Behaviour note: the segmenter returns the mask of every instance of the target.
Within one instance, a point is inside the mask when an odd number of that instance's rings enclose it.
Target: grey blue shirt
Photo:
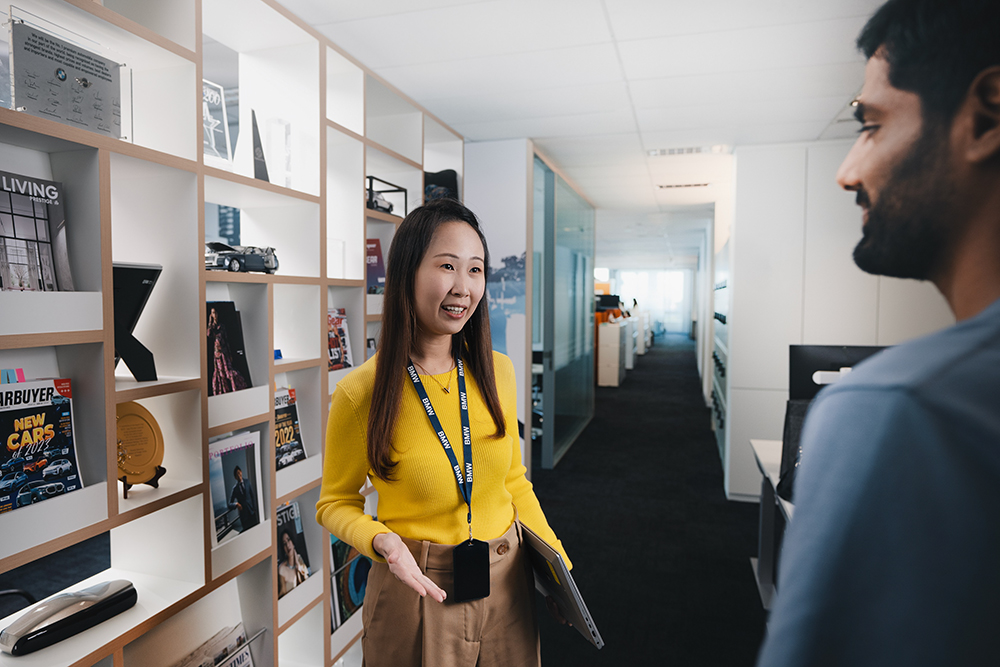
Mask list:
[[[938,333],[885,350],[856,367],[848,377],[822,391],[811,407],[802,433],[802,462],[795,486],[795,513],[784,538],[778,580],[778,590],[758,664],[767,667],[835,665],[851,666],[1000,665],[1000,304],[999,300],[978,315]]]

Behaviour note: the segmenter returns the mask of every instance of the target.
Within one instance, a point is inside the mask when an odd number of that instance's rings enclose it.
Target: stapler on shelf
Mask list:
[[[49,646],[90,628],[134,606],[137,600],[137,593],[132,583],[126,580],[114,580],[95,585],[79,591],[61,594],[39,603],[0,633],[0,650],[15,656],[24,655]]]

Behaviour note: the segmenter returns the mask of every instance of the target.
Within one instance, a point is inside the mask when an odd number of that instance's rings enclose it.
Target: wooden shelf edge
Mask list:
[[[205,276],[206,282],[223,283],[243,283],[272,284],[311,285],[321,286],[325,281],[318,277],[281,275],[252,272],[232,272],[225,270],[211,270],[205,269]]]
[[[354,645],[357,641],[361,640],[362,632],[358,632],[355,637],[348,642],[341,651],[340,653],[333,657],[330,664],[332,665],[342,658]],[[360,612],[359,609],[355,614]],[[336,633],[337,629],[333,632]]]
[[[151,502],[147,504],[125,512],[120,512],[116,518],[119,524],[124,524],[142,517],[156,512],[189,499],[200,494],[204,491],[204,483],[200,483],[178,491],[166,497]]]
[[[322,484],[322,476],[309,482],[276,499],[276,506],[280,506],[285,504],[314,489]]]
[[[271,420],[271,413],[264,413],[254,416],[208,428],[208,437],[213,438],[228,433],[251,427]]]
[[[106,532],[118,524],[117,517],[110,517],[102,520],[73,532],[67,533],[41,544],[11,555],[0,560],[0,572],[6,572],[54,553]]]
[[[280,635],[302,618],[310,611],[323,601],[326,595],[324,590],[316,598],[309,602],[298,612],[294,615],[283,625],[278,627],[275,632],[276,637]],[[317,570],[312,576],[316,576],[322,574],[322,570]]]
[[[201,378],[192,378],[182,380],[168,382],[145,387],[140,387],[118,390],[116,392],[116,403],[120,403],[187,391],[201,389]]]
[[[215,167],[205,165],[203,168],[205,176],[228,181],[249,187],[267,191],[284,196],[316,204],[323,204],[320,195],[314,195],[273,184],[269,182],[238,174]]]
[[[366,218],[392,223],[398,226],[403,221],[402,217],[393,214],[387,213],[373,209],[366,208],[365,210]]]
[[[293,372],[306,369],[320,367],[324,360],[320,358],[315,359],[305,360],[286,363],[280,363],[281,360],[275,360],[274,365],[275,373],[282,373]]]
[[[100,329],[90,331],[54,332],[0,335],[0,349],[15,349],[96,343],[104,343],[104,332]]]
[[[365,287],[367,282],[363,279],[349,279],[329,278],[327,281],[329,287]]]
[[[116,26],[144,40],[193,62],[197,62],[197,54],[148,28],[103,6],[92,0],[65,0],[70,4],[91,14],[101,20]]]
[[[371,322],[381,322],[382,318],[382,314],[366,314],[365,319],[366,323]]]
[[[328,118],[324,120],[328,129],[332,129],[349,137],[364,143],[365,137]]]
[[[390,157],[406,164],[416,169],[423,171],[423,165],[365,136],[365,145],[381,152]]]
[[[211,572],[206,572],[206,583],[205,587],[209,593],[219,588],[223,585],[243,574],[270,557],[274,545],[271,546],[251,556],[244,561],[213,579],[210,576]]]

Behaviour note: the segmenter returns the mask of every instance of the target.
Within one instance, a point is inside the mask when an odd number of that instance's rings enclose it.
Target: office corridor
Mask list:
[[[540,609],[543,667],[655,665],[740,667],[752,665],[766,625],[748,558],[756,553],[757,504],[728,502],[723,494],[722,471],[696,368],[694,345],[685,335],[660,336],[619,388],[597,388],[595,417],[554,471],[533,469],[534,487],[550,522],[574,561],[574,575],[607,645],[600,652],[571,630],[557,625]]]

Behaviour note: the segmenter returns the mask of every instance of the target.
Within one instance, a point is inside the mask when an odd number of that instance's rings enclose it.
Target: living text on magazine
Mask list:
[[[0,435],[3,439],[3,445],[0,449],[0,513],[9,511],[80,489],[83,485],[77,462],[74,437],[71,381],[67,379],[48,379],[0,385]]]

